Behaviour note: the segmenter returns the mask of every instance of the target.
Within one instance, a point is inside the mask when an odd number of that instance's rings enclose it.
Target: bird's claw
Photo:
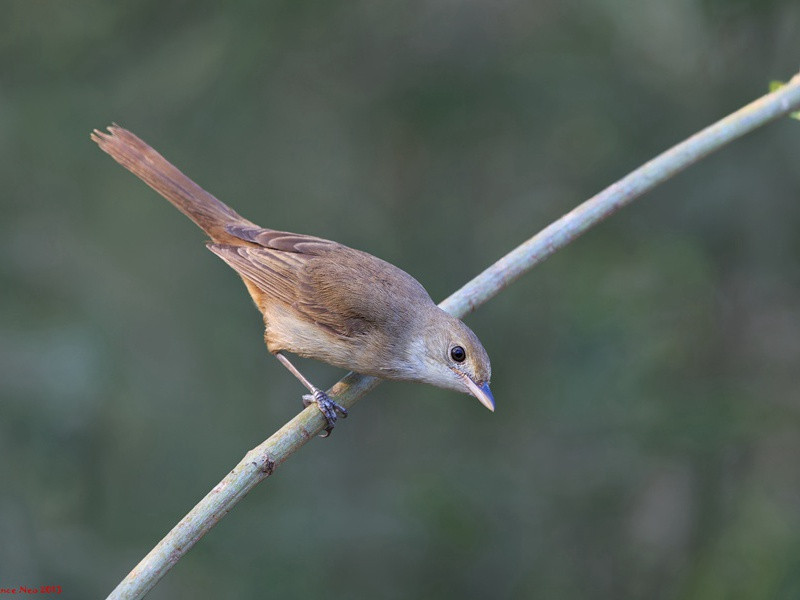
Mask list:
[[[303,402],[306,407],[315,403],[326,420],[327,424],[321,437],[328,437],[333,429],[339,417],[346,418],[349,412],[342,406],[329,398],[327,394],[321,390],[315,389],[313,394],[307,394],[303,396]]]

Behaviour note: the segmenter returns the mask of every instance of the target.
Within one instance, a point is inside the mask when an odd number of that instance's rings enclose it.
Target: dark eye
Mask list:
[[[450,350],[450,354],[453,360],[460,363],[464,361],[466,357],[466,353],[462,346],[455,346]]]

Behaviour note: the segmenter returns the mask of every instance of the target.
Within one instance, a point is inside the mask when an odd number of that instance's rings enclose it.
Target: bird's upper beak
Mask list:
[[[471,394],[477,398],[483,405],[491,411],[494,412],[495,408],[495,402],[492,393],[487,382],[479,386],[472,378],[460,372]]]

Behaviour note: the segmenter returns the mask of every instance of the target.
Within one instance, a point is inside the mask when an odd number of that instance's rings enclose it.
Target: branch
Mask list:
[[[749,132],[800,108],[800,72],[785,86],[755,101],[696,134],[653,159],[562,217],[500,259],[441,303],[442,309],[460,317],[472,311],[496,295],[511,283],[595,225],[655,187],[704,157]],[[304,410],[264,442],[246,454],[243,460],[162,539],[109,595],[108,599],[138,599],[143,597],[180,558],[252,489],[268,476],[294,452],[322,431],[326,421],[314,405]],[[363,396],[378,385],[379,379],[350,373],[330,389],[329,394],[349,409]]]

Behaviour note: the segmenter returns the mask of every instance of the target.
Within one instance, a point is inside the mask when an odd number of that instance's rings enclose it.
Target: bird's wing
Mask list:
[[[226,227],[226,231],[237,238],[273,250],[295,254],[302,254],[316,256],[342,247],[342,245],[332,241],[308,235],[287,232],[240,224],[234,224]]]
[[[370,324],[355,306],[340,302],[329,303],[325,301],[326,291],[325,286],[320,286],[315,274],[319,272],[319,254],[337,244],[309,236],[285,234],[273,238],[276,246],[282,246],[287,249],[208,243],[207,247],[221,258],[239,274],[254,284],[272,301],[279,301],[295,309],[300,315],[335,334],[345,337],[351,337],[365,330]],[[329,306],[337,306],[337,311],[330,310]],[[279,234],[285,233],[261,230]]]
[[[290,306],[297,301],[297,271],[302,268],[305,261],[287,253],[272,251],[256,247],[225,244],[208,243],[207,248],[224,260],[227,264],[243,277],[252,282],[271,298],[279,300]]]
[[[417,302],[421,306],[432,302],[424,288],[412,277],[400,269],[378,258],[335,242],[316,237],[239,224],[226,226],[227,233],[243,241],[243,245],[209,243],[208,247],[242,276],[253,283],[270,299],[281,301],[309,320],[341,336],[352,337],[377,326],[385,327],[394,315],[409,311],[409,302]]]

